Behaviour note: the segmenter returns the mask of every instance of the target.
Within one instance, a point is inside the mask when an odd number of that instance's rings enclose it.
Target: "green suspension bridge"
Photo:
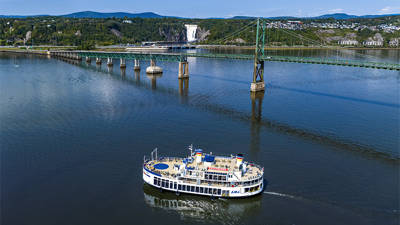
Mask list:
[[[150,65],[146,70],[147,73],[161,73],[162,69],[156,65],[156,61],[164,61],[179,62],[179,71],[178,78],[188,78],[189,74],[187,57],[195,57],[221,59],[250,60],[254,60],[253,79],[251,85],[251,92],[263,91],[265,87],[264,80],[264,62],[267,61],[317,64],[322,64],[340,66],[361,67],[368,68],[392,70],[396,70],[400,71],[400,63],[393,63],[377,62],[363,61],[329,58],[305,57],[285,56],[265,55],[265,44],[266,24],[264,20],[257,19],[255,51],[255,54],[229,54],[207,53],[165,53],[143,52],[113,52],[91,51],[51,51],[49,55],[60,57],[81,60],[84,56],[87,62],[91,62],[91,58],[96,58],[96,64],[101,64],[102,59],[107,59],[107,66],[113,65],[112,59],[120,59],[120,67],[126,67],[125,60],[134,60],[135,64],[135,70],[140,70],[139,61],[151,61]],[[238,32],[234,32],[223,39],[224,40],[231,38],[235,35],[245,31],[247,29],[242,29]],[[315,42],[315,41],[305,38],[306,41]],[[287,35],[294,35],[286,31]]]

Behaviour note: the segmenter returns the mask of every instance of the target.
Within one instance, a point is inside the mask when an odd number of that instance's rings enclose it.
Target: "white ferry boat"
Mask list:
[[[193,152],[193,145],[189,146],[190,154],[187,158],[167,157],[158,157],[157,149],[151,151],[151,159],[144,158],[143,171],[143,179],[148,184],[161,189],[175,192],[179,195],[181,193],[185,193],[210,196],[214,197],[235,198],[252,196],[262,192],[264,185],[263,177],[264,169],[258,165],[244,161],[242,154],[227,156],[216,156],[211,153],[203,154],[203,149],[195,149]]]
[[[164,46],[139,46],[137,47],[130,47],[126,48],[126,51],[131,52],[165,52],[169,50],[169,48]]]

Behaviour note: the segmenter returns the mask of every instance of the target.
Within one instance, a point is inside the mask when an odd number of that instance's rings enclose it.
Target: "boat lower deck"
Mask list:
[[[175,179],[171,179],[154,174],[150,173],[145,167],[143,170],[143,178],[145,182],[152,186],[165,190],[172,191],[178,193],[186,193],[191,194],[211,196],[220,197],[247,197],[255,195],[261,192],[264,187],[262,178],[258,183],[246,187],[238,186],[219,186],[208,184],[200,184],[188,183],[181,180]]]

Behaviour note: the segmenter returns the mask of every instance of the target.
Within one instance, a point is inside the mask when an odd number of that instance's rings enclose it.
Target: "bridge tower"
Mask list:
[[[264,63],[263,59],[264,55],[265,39],[265,32],[266,28],[264,19],[261,22],[259,18],[257,21],[256,42],[256,44],[254,62],[253,81],[252,81],[250,90],[253,92],[264,91],[265,89],[264,76]]]

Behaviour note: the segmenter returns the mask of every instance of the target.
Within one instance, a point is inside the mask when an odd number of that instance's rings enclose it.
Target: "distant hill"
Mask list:
[[[340,20],[341,19],[345,19],[362,18],[375,18],[391,16],[396,16],[400,15],[400,14],[394,14],[376,15],[364,15],[362,16],[350,15],[343,13],[337,13],[333,14],[327,14],[316,17],[311,17],[314,19],[326,19],[331,18]]]
[[[263,17],[266,19],[279,19],[283,20],[292,19],[327,19],[331,18],[339,20],[351,19],[358,18],[375,18],[391,16],[399,16],[400,14],[395,14],[375,15],[365,15],[361,16],[351,15],[343,13],[335,13],[333,14],[325,14],[320,16],[312,17],[298,17],[288,16],[268,17]],[[230,19],[253,19],[257,17],[245,16],[235,16]]]
[[[19,15],[0,15],[0,18],[20,18],[35,17],[42,17],[51,16],[49,15],[33,15],[29,16]]]
[[[126,17],[131,18],[159,18],[170,17],[168,16],[163,16],[152,12],[134,13],[119,12],[107,13],[98,12],[90,11],[81,11],[83,12],[79,12],[68,14],[62,15],[58,15],[59,17],[78,18],[111,18],[113,17],[118,18],[122,18]],[[27,16],[15,15],[0,15],[0,18],[21,18],[34,17],[53,16],[51,15],[31,15]]]
[[[109,18],[113,17],[118,18],[122,18],[126,17],[131,18],[160,18],[165,17],[167,16],[162,16],[158,14],[152,12],[134,13],[119,12],[109,13],[105,13],[89,11],[84,11],[82,12],[78,12],[64,15],[60,15],[63,17],[78,18]]]
[[[177,18],[181,17],[169,16],[165,16],[157,14],[152,12],[134,13],[120,12],[106,13],[90,11],[81,11],[83,12],[70,13],[72,14],[57,15],[61,17],[78,18],[109,18],[113,17],[118,18],[122,18],[126,17],[131,18],[164,18],[168,17]],[[398,16],[399,14],[372,15],[365,15],[361,16],[351,15],[343,13],[336,13],[332,14],[327,14],[319,16],[313,17],[298,17],[288,16],[266,17],[263,18],[270,19],[282,20],[293,19],[326,19],[331,18],[339,20],[347,19],[360,18],[375,18],[391,16]],[[37,17],[52,16],[50,15],[32,15],[28,16],[16,15],[0,15],[0,18],[18,18]],[[257,18],[252,16],[235,16],[228,19],[252,19]],[[222,18],[207,18],[210,19],[224,19]]]
[[[331,18],[340,20],[343,19],[348,19],[359,18],[359,16],[354,15],[350,15],[343,13],[335,13],[333,14],[327,14],[315,17],[310,17],[313,19],[327,19]]]

